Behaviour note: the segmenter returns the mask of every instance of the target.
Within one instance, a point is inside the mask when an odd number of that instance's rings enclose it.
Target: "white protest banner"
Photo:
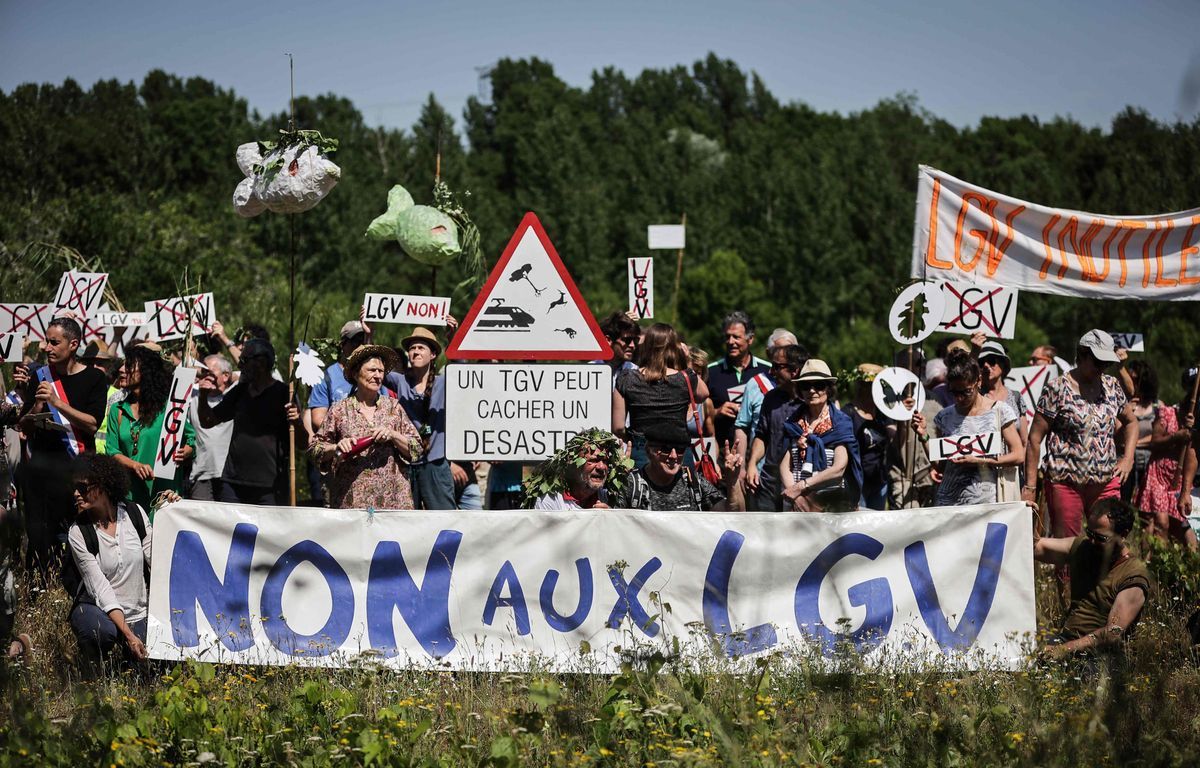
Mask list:
[[[212,325],[216,320],[212,293],[198,294],[145,302],[147,337],[154,341],[162,341],[183,338],[190,330],[195,335],[210,333]]]
[[[941,286],[943,294],[943,314],[941,322],[937,329],[942,332],[969,335],[981,332],[988,336],[1009,339],[1014,338],[1018,293],[1013,289],[997,286],[942,282]]]
[[[195,368],[180,366],[175,369],[158,441],[158,447],[155,455],[154,478],[173,479],[178,469],[178,465],[173,458],[177,449],[183,446],[184,432],[189,410],[189,406],[197,372]]]
[[[530,364],[453,364],[446,367],[446,453],[448,458],[459,460],[492,461],[497,460],[534,461],[549,457],[577,433],[592,427],[611,429],[612,389],[612,371],[605,365]]]
[[[108,273],[84,273],[71,270],[62,274],[53,304],[55,314],[63,312],[71,312],[80,317],[87,317],[100,308],[108,278]]]
[[[24,334],[12,333],[0,334],[0,361],[7,363],[19,363],[23,362],[23,354],[25,338]]]
[[[649,225],[647,229],[648,243],[648,249],[655,250],[677,250],[685,248],[685,225]]]
[[[1144,336],[1140,333],[1133,333],[1109,332],[1113,338],[1117,349],[1123,349],[1133,352],[1144,352]]]
[[[644,258],[628,258],[628,304],[629,310],[635,313],[639,319],[653,318],[654,312],[653,275],[653,257]]]
[[[1020,200],[970,184],[928,166],[920,166],[911,272],[913,277],[1009,287],[1025,291],[1091,298],[1166,300],[1200,300],[1200,209],[1157,215],[1105,215],[1052,208]]]
[[[857,649],[868,669],[944,667],[1025,669],[1035,633],[1033,542],[1027,506],[1018,503],[831,515],[807,514],[592,511],[396,512],[305,508],[303,526],[292,508],[185,501],[166,506],[155,516],[147,644],[153,659],[337,667],[367,661],[393,668],[614,673],[625,659],[661,652],[692,668],[709,668],[722,658],[747,667],[765,652],[824,663],[848,645]]]
[[[450,297],[438,297],[389,294],[367,293],[364,299],[365,315],[364,319],[369,322],[379,322],[413,324],[432,326],[446,326],[444,317],[450,313]]]
[[[148,315],[144,312],[130,312],[98,311],[91,316],[97,325],[105,327],[115,327],[124,328],[142,326],[148,321]]]
[[[22,334],[32,341],[44,341],[46,332],[46,327],[55,316],[52,304],[16,303],[2,303],[0,307],[0,333],[18,333]]]
[[[1005,387],[1020,394],[1025,410],[1024,416],[1028,419],[1032,420],[1035,414],[1036,406],[1043,389],[1047,383],[1057,377],[1058,371],[1054,365],[1037,365],[1013,368],[1005,378]]]
[[[995,456],[999,455],[1004,445],[999,432],[988,432],[990,433],[960,435],[931,439],[928,444],[929,450],[929,458],[934,461],[938,461],[969,456]]]

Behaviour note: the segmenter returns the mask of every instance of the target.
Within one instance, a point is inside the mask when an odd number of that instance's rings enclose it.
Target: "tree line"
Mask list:
[[[229,201],[240,176],[233,153],[242,142],[274,138],[288,114],[259,115],[231,90],[200,78],[183,79],[155,69],[141,83],[27,84],[0,95],[0,143],[8,153],[0,186],[0,301],[47,300],[57,282],[53,266],[27,258],[32,244],[66,245],[111,273],[112,287],[132,309],[184,286],[216,292],[218,315],[231,330],[244,322],[264,322],[281,341],[287,338],[289,261],[295,232],[298,331],[311,338],[332,336],[364,292],[429,293],[451,293],[460,318],[468,306],[479,277],[452,263],[436,272],[405,257],[396,245],[364,239],[367,223],[385,210],[387,189],[402,183],[419,203],[430,203],[437,155],[443,179],[460,195],[480,230],[489,267],[499,255],[525,210],[536,211],[596,315],[626,307],[626,257],[646,255],[646,224],[688,221],[687,244],[677,323],[690,341],[720,355],[719,318],[734,307],[748,310],[763,331],[785,325],[836,368],[890,360],[894,345],[886,329],[887,308],[909,277],[917,166],[926,163],[978,185],[1045,205],[1103,213],[1161,213],[1200,206],[1200,120],[1165,124],[1130,106],[1102,130],[1066,119],[982,118],[976,126],[956,127],[921,108],[914,96],[902,95],[853,114],[822,112],[802,103],[780,103],[756,74],[712,54],[688,67],[643,71],[634,78],[609,67],[594,73],[587,87],[570,87],[545,60],[503,60],[491,71],[489,99],[471,98],[458,121],[431,94],[411,130],[369,127],[351,101],[333,94],[296,99],[296,124],[338,139],[342,181],[324,202],[293,220],[270,214],[242,221]],[[1018,364],[1035,344],[1052,343],[1070,358],[1075,339],[1090,327],[1147,333],[1147,357],[1161,371],[1166,398],[1179,396],[1178,372],[1200,356],[1200,336],[1192,303],[1079,300],[1025,293],[1011,354]],[[656,319],[670,320],[675,254],[657,251]]]

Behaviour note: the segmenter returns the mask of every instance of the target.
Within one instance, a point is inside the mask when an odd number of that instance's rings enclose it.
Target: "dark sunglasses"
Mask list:
[[[82,496],[86,496],[91,489],[97,485],[95,482],[87,481],[79,481],[74,484],[74,491],[78,492]]]
[[[960,389],[952,388],[948,388],[949,393],[956,398],[960,398],[965,397],[971,394],[973,390],[972,388]]]
[[[794,371],[799,370],[802,366],[785,363],[773,363],[771,367],[772,370],[789,370]]]
[[[825,383],[811,382],[801,382],[797,384],[797,389],[800,391],[824,391],[826,387]]]
[[[684,454],[686,450],[686,447],[655,445],[648,445],[647,449],[656,454],[662,456],[668,456],[673,452],[680,456]]]

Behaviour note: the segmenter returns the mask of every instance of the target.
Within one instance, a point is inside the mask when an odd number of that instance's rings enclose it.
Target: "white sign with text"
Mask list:
[[[447,297],[417,296],[412,295],[368,293],[364,296],[365,320],[369,322],[379,322],[409,324],[431,326],[446,326],[445,316],[449,315],[451,299]]]
[[[446,456],[455,460],[493,461],[497,460],[535,461],[549,457],[576,434],[590,427],[611,429],[612,387],[612,369],[602,365],[529,364],[453,364],[446,367]]]
[[[654,314],[653,271],[653,257],[628,258],[628,308],[640,319],[652,318]]]
[[[930,460],[937,461],[972,456],[990,457],[1000,455],[1003,444],[999,431],[990,433],[958,435],[933,439],[928,443]]]
[[[25,337],[23,334],[13,333],[8,333],[4,334],[0,334],[0,361],[7,363],[19,363],[23,362],[23,353]]]
[[[145,302],[145,313],[147,317],[147,337],[154,341],[163,341],[184,338],[190,332],[194,335],[209,334],[216,319],[212,293],[198,294]]]
[[[174,459],[175,452],[183,446],[184,432],[187,420],[192,391],[194,387],[197,369],[179,365],[175,370],[169,393],[155,456],[154,477],[170,480],[175,478],[179,466]]]

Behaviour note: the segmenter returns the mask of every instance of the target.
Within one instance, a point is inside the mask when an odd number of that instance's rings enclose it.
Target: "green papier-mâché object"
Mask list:
[[[373,220],[365,233],[367,237],[378,240],[391,240],[396,237],[397,221],[403,212],[413,207],[414,203],[413,198],[402,185],[396,185],[388,192],[386,212]]]
[[[399,184],[389,190],[387,211],[372,221],[365,235],[378,240],[395,239],[407,255],[420,262],[432,266],[440,266],[461,253],[457,224],[452,218],[438,209],[430,206],[414,205],[411,195]]]
[[[433,207],[416,205],[403,212],[396,223],[396,239],[405,253],[415,260],[430,266],[441,266],[461,253],[457,226],[450,216]]]

